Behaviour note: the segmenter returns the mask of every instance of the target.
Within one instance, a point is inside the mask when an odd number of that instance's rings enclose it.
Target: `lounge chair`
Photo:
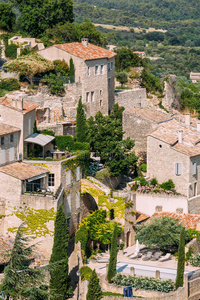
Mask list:
[[[142,255],[140,252],[136,252],[132,255],[128,257],[132,259],[140,258]]]
[[[150,251],[148,251],[146,256],[143,258],[141,259],[144,261],[150,260],[152,256],[153,253]]]
[[[96,262],[101,263],[109,263],[109,258],[99,258],[101,259],[96,259]]]
[[[151,261],[155,261],[159,259],[161,256],[161,252],[157,251],[158,252],[155,252],[151,259]]]
[[[166,261],[170,259],[171,259],[171,254],[169,253],[168,252],[165,256],[160,258],[159,261],[162,262]]]

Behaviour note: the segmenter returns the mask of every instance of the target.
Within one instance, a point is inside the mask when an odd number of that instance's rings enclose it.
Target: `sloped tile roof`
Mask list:
[[[150,218],[150,216],[142,213],[138,211],[136,211],[136,223],[139,223]]]
[[[21,162],[16,162],[14,163],[0,167],[0,172],[4,173],[8,175],[16,178],[22,180],[24,180],[47,173],[48,173],[48,171],[42,168],[28,164]]]
[[[151,136],[159,140],[167,143],[175,150],[192,157],[193,156],[200,155],[200,133],[198,133],[196,128],[182,124],[175,120],[170,120],[172,121],[165,122],[158,125],[157,128],[148,133],[147,136]],[[179,129],[183,131],[183,141],[182,143],[178,143],[178,133]]]
[[[25,114],[37,108],[38,106],[37,104],[26,102],[28,101],[23,101],[23,110],[20,109],[14,106],[13,99],[16,100],[18,100],[14,98],[16,97],[9,96],[5,96],[5,97],[0,98],[0,104],[15,110],[18,111],[23,112],[21,113]]]
[[[103,58],[107,58],[109,59],[117,55],[114,53],[110,51],[92,44],[88,43],[88,46],[85,46],[78,42],[73,42],[75,43],[59,44],[55,45],[55,47],[59,48],[69,53],[81,58],[85,60],[90,60]]]
[[[157,212],[153,214],[151,218],[158,217],[162,217],[167,216],[175,218],[180,220],[180,223],[184,224],[184,225],[187,229],[192,228],[192,229],[196,227],[198,222],[200,222],[200,214],[191,214],[187,213],[180,214],[168,212],[163,212],[159,213]]]
[[[147,107],[143,107],[145,108],[133,108],[126,111],[125,110],[124,114],[136,115],[134,116],[140,117],[144,119],[146,119],[156,123],[162,122],[171,119],[171,115],[167,113],[155,110],[155,109]]]
[[[20,129],[16,127],[1,123],[0,124],[0,136],[2,136],[8,134],[9,134],[20,131]]]

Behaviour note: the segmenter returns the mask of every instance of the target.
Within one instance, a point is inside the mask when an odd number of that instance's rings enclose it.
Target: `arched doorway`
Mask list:
[[[130,245],[130,231],[128,231],[126,235],[126,247],[129,247]]]

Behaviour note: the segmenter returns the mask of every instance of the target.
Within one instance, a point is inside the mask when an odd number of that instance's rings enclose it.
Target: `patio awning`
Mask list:
[[[54,137],[49,135],[45,135],[37,133],[34,133],[24,140],[25,142],[37,144],[43,147],[51,142],[56,138]]]
[[[28,182],[33,182],[31,181],[37,180],[43,178],[47,176],[47,174],[40,174],[42,175],[35,176],[31,178],[28,179]]]

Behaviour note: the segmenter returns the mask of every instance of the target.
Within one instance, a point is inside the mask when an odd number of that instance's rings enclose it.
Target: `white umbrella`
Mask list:
[[[137,238],[136,243],[135,251],[136,253],[139,252],[139,242]]]

